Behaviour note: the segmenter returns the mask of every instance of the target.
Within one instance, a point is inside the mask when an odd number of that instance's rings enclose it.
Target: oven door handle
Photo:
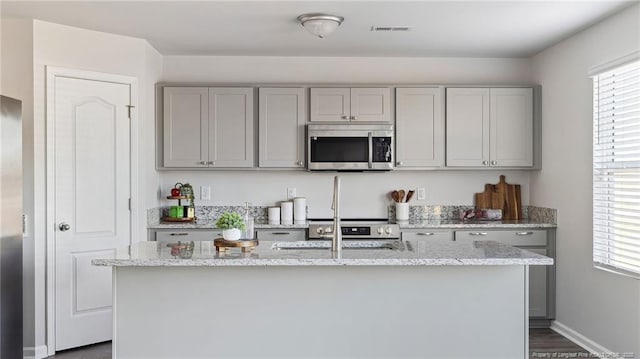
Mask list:
[[[368,168],[371,169],[373,168],[373,134],[372,132],[368,132]]]

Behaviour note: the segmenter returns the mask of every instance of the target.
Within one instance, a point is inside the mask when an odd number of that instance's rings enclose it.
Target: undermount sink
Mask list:
[[[376,249],[399,250],[404,250],[404,243],[398,240],[384,241],[343,241],[342,246],[343,250],[348,249],[364,249],[371,250]],[[271,248],[275,250],[295,250],[318,249],[326,250],[331,248],[331,241],[292,241],[290,242],[277,242],[273,243]]]

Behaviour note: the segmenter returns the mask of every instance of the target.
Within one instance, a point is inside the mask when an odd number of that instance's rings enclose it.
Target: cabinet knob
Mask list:
[[[358,118],[355,116],[350,116],[350,120],[355,120]]]
[[[341,116],[341,119],[345,119],[343,120],[349,119],[349,117],[345,115]]]
[[[303,161],[298,161],[297,164],[299,166],[303,166]]]
[[[208,161],[207,164],[212,165],[216,164],[215,163],[215,161]]]
[[[398,161],[397,164],[397,166],[402,166],[405,164],[401,161]]]
[[[497,165],[497,161],[493,160],[495,161],[491,161],[491,165]]]
[[[489,163],[489,162],[485,160],[485,161],[482,162],[483,165],[488,165]]]
[[[204,165],[208,164],[207,163],[207,161],[200,161],[199,164]]]
[[[70,225],[67,223],[63,223],[65,222],[61,223],[60,223],[58,227],[60,231],[68,231],[70,229]]]

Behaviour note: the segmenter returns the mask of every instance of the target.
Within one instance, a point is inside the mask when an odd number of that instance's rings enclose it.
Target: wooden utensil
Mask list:
[[[394,201],[394,202],[398,203],[399,201],[399,192],[397,190],[393,190],[391,193],[391,196]]]
[[[399,195],[399,202],[403,202],[405,197],[405,191],[401,189],[401,190],[398,191]]]
[[[412,198],[415,192],[414,190],[409,190],[408,195],[407,193],[406,201],[404,202],[409,202]]]

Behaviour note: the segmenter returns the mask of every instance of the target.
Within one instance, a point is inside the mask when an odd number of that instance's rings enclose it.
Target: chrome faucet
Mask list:
[[[334,176],[334,184],[333,197],[332,208],[334,212],[333,222],[332,241],[332,252],[337,253],[341,253],[342,247],[342,233],[340,220],[339,207],[340,184],[340,180],[339,176]]]

